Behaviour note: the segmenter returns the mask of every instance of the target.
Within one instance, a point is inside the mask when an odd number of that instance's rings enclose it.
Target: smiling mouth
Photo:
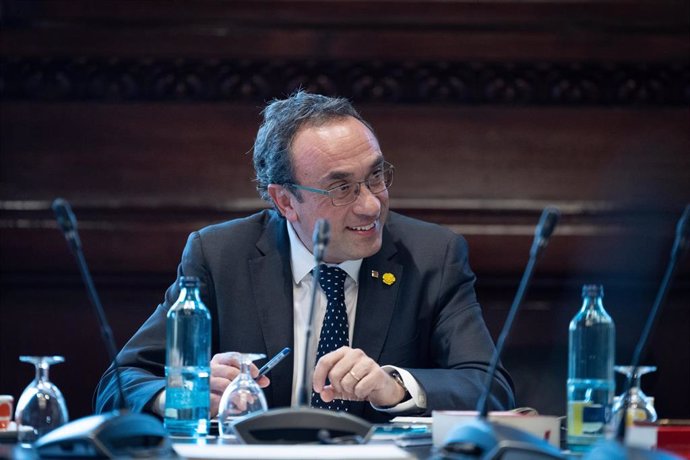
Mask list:
[[[347,227],[350,229],[356,231],[368,231],[376,227],[376,222],[372,222],[371,224],[365,226],[353,227]]]

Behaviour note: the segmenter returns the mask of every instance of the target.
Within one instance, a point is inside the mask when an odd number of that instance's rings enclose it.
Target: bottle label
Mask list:
[[[569,403],[568,412],[569,423],[568,424],[568,434],[572,436],[600,436],[604,434],[605,428],[611,419],[611,405],[596,404],[586,401],[573,401]]]
[[[188,367],[180,369],[166,369],[167,373],[167,378],[165,404],[165,418],[196,418],[205,411],[207,419],[210,402],[209,369],[202,367]]]

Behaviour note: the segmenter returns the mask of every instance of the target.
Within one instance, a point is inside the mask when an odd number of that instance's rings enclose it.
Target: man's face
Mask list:
[[[330,225],[330,242],[325,252],[325,262],[335,263],[368,257],[379,251],[382,240],[382,231],[388,212],[388,190],[375,195],[371,193],[366,184],[362,184],[356,201],[343,206],[334,206],[328,196],[299,189],[302,202],[284,189],[279,193],[274,189],[272,196],[285,216],[292,224],[297,234],[305,246],[313,252],[312,234],[317,219],[327,219]],[[326,190],[345,183],[367,179],[371,173],[380,168],[383,158],[376,138],[366,126],[353,117],[345,117],[320,126],[305,127],[299,130],[292,143],[292,159],[296,183],[303,186]]]

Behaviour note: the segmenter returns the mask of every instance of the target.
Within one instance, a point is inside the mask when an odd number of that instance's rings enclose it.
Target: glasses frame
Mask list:
[[[382,171],[384,175],[390,170],[390,181],[387,185],[384,177],[384,187],[382,190],[375,192],[371,191],[371,187],[369,183],[372,179],[371,175],[364,180],[348,182],[328,189],[320,189],[292,183],[283,184],[286,186],[327,196],[330,198],[332,205],[337,207],[342,206],[346,206],[356,201],[360,194],[362,184],[366,184],[371,193],[377,195],[389,189],[392,184],[395,169],[393,165],[383,160],[382,165]],[[354,186],[354,192],[351,200],[345,203],[340,203],[336,204],[332,192],[346,185]]]

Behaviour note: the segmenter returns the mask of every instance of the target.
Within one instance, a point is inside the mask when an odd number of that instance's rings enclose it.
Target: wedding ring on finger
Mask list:
[[[351,370],[348,372],[350,376],[352,376],[358,383],[361,379],[358,377],[357,377]]]

